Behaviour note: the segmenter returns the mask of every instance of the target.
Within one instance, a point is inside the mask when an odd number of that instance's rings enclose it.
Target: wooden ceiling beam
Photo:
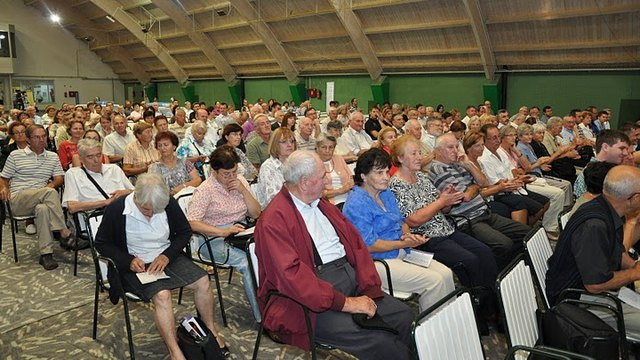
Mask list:
[[[473,31],[480,53],[483,65],[485,76],[488,80],[493,80],[496,68],[496,63],[494,54],[492,48],[490,39],[479,2],[479,0],[463,0],[467,14],[470,20]]]
[[[434,48],[422,50],[400,51],[387,51],[377,52],[378,57],[402,57],[423,56],[446,55],[471,54],[478,54],[480,50],[476,47],[465,47],[463,48],[446,48],[442,49],[438,48]]]
[[[237,76],[234,70],[226,59],[208,36],[199,30],[202,26],[197,20],[186,12],[183,7],[179,6],[174,0],[152,0],[153,4],[163,11],[166,14],[171,17],[174,22],[181,30],[185,32],[194,44],[202,50],[207,58],[219,72],[226,81],[230,83],[236,80]]]
[[[556,50],[595,49],[606,48],[627,47],[640,46],[640,39],[636,38],[628,38],[630,39],[616,40],[603,40],[584,42],[564,42],[542,43],[536,44],[532,43],[522,44],[515,44],[496,46],[494,49],[495,52],[505,52],[528,51],[537,51]]]
[[[295,82],[299,81],[298,77],[299,73],[295,65],[267,23],[262,19],[260,15],[249,0],[230,0],[231,4],[248,23],[254,31],[260,38],[277,62],[288,81]]]
[[[429,30],[453,28],[464,27],[470,26],[470,21],[467,19],[454,19],[456,20],[451,20],[432,22],[427,22],[415,24],[403,24],[379,26],[368,27],[363,29],[364,33],[368,35],[373,34],[378,34],[402,32],[413,31]]]
[[[528,13],[509,15],[504,14],[489,16],[486,20],[486,25],[498,24],[543,21],[565,19],[596,16],[622,14],[640,11],[640,3],[636,2],[631,4],[611,5],[603,7],[595,7],[579,9],[559,10],[555,10],[546,12]]]
[[[375,81],[381,76],[383,70],[379,60],[376,56],[373,46],[365,33],[364,33],[361,22],[350,6],[350,2],[347,0],[331,0],[330,2],[335,9],[337,15],[344,27],[361,57],[364,64],[371,79]]]
[[[157,41],[151,32],[143,32],[138,21],[132,15],[122,8],[122,6],[117,0],[91,0],[92,3],[97,6],[124,26],[158,58],[180,84],[185,84],[188,80],[188,76],[177,61],[170,55],[165,47]]]

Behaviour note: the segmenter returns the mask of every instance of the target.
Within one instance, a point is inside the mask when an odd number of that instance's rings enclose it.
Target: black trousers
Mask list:
[[[385,322],[398,331],[399,335],[383,330],[368,330],[360,328],[352,319],[352,314],[330,310],[316,314],[315,336],[318,342],[329,344],[353,355],[360,359],[410,359],[412,355],[410,350],[411,338],[411,326],[414,316],[409,307],[397,299],[385,294],[384,298],[376,299],[377,312]],[[339,260],[322,266],[317,271],[318,277],[332,284],[336,290],[347,296],[358,296],[356,276],[353,267],[346,261]]]
[[[492,250],[495,256],[499,271],[507,266],[516,256],[524,250],[523,241],[526,236],[531,229],[530,227],[507,218],[489,212],[487,212],[471,220],[471,226],[474,237],[489,246]]]

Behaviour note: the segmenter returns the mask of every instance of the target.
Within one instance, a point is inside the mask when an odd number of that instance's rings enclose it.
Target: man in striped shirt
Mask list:
[[[47,133],[42,125],[33,125],[27,128],[26,133],[29,144],[26,148],[13,151],[9,156],[3,170],[0,174],[0,198],[4,201],[9,201],[13,216],[26,216],[35,215],[35,222],[39,244],[40,256],[39,263],[47,270],[54,270],[58,265],[52,256],[54,240],[51,231],[60,231],[61,243],[68,244],[73,243],[71,232],[66,226],[60,200],[56,189],[62,185],[64,173],[56,153],[45,150],[47,142]]]
[[[480,193],[480,185],[486,185],[486,176],[470,161],[465,156],[460,160],[458,152],[458,142],[453,134],[447,133],[437,138],[435,145],[435,159],[431,164],[429,176],[434,185],[441,191],[450,184],[454,185],[458,191],[463,191],[465,195],[461,203],[452,207],[449,213],[466,216],[470,223],[470,229],[474,237],[489,246],[495,255],[499,268],[506,266],[517,254],[523,250],[523,240],[529,231],[530,227],[499,215],[492,213],[484,201]],[[466,220],[458,221],[459,225],[463,224]]]

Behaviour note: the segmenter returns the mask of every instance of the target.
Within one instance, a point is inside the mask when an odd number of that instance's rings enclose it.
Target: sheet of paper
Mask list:
[[[167,275],[166,275],[164,271],[160,273],[152,274],[147,272],[137,273],[136,274],[138,278],[142,284],[145,284],[157,281],[158,280],[171,278]]]
[[[250,235],[254,233],[255,227],[256,226],[252,227],[251,227],[241,232],[236,234],[236,236],[241,236]]]
[[[618,296],[619,299],[625,303],[637,309],[640,309],[640,294],[639,294],[632,290],[626,287],[622,287],[619,291]]]
[[[427,268],[430,264],[433,258],[434,254],[429,252],[420,251],[418,250],[412,249],[411,252],[406,255],[403,259],[403,261],[410,263]]]

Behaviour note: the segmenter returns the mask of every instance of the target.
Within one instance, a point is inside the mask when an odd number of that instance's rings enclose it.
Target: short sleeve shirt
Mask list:
[[[89,179],[81,167],[74,167],[65,172],[65,187],[62,202],[62,207],[67,207],[69,201],[73,201],[84,202],[89,201],[104,200],[105,198],[96,187]],[[129,180],[120,167],[114,164],[102,164],[102,173],[96,173],[87,169],[87,171],[108,195],[118,190],[130,189],[134,188]]]
[[[201,221],[212,226],[221,226],[231,224],[243,219],[248,210],[242,194],[236,190],[228,191],[217,181],[215,177],[210,177],[197,187],[189,204],[187,217],[189,221]],[[238,179],[245,187],[251,191],[249,184],[242,176],[238,175]]]
[[[395,176],[391,179],[389,187],[396,199],[401,213],[404,218],[419,210],[437,200],[439,196],[439,192],[424,173],[417,171],[416,176],[417,180],[415,184],[411,184]],[[432,218],[423,224],[411,229],[431,238],[448,236],[456,230],[453,227],[447,220],[441,212],[437,212]]]
[[[0,175],[2,177],[9,180],[9,185],[11,196],[22,190],[29,189],[37,189],[45,187],[48,183],[50,178],[57,176],[63,176],[64,172],[62,168],[57,154],[49,151],[45,150],[39,155],[35,153],[28,147],[16,150],[11,152]]]

